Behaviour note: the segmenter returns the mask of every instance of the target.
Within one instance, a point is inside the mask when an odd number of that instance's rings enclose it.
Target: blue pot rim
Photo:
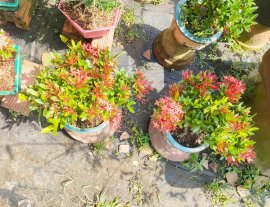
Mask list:
[[[92,128],[79,128],[71,125],[67,122],[65,126],[65,128],[71,131],[81,134],[86,134],[96,132],[101,130],[108,126],[109,122],[110,121],[106,121],[97,126]]]
[[[221,36],[223,32],[223,30],[219,31],[214,35],[210,37],[206,38],[201,38],[197,36],[194,35],[188,31],[182,22],[180,18],[181,8],[181,6],[187,2],[189,0],[181,0],[177,3],[176,8],[176,12],[175,16],[177,24],[178,27],[183,34],[189,39],[197,43],[204,44],[209,44],[213,42],[216,42]]]
[[[13,9],[17,9],[19,6],[19,0],[14,0],[14,2],[1,2],[0,0],[0,7],[9,8]]]
[[[194,153],[202,151],[208,147],[209,146],[208,144],[204,144],[200,146],[193,148],[186,147],[182,145],[175,141],[175,140],[167,130],[165,133],[165,134],[167,138],[172,145],[179,150],[180,150],[187,153]]]
[[[22,59],[20,47],[21,46],[15,45],[16,54],[14,66],[15,73],[14,88],[12,91],[0,91],[0,95],[4,95],[2,96],[9,95],[13,95],[17,93],[21,90],[21,82],[22,66]]]

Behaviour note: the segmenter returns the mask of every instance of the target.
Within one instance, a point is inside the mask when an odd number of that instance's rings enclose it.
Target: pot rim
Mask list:
[[[194,153],[202,151],[208,147],[210,145],[208,144],[203,144],[200,146],[193,148],[186,147],[182,145],[177,142],[176,141],[168,131],[165,131],[165,135],[169,141],[173,146],[179,150],[183,151],[184,152],[190,153]]]
[[[108,126],[109,122],[110,121],[105,121],[103,122],[99,125],[95,127],[89,128],[79,128],[72,125],[71,125],[67,122],[65,126],[65,129],[69,129],[68,130],[82,134],[84,134],[96,132],[103,129]]]
[[[17,9],[19,5],[19,0],[14,0],[14,2],[0,2],[0,7],[8,8],[9,9]]]
[[[189,0],[179,0],[176,6],[176,12],[175,17],[177,25],[180,31],[189,39],[197,43],[204,44],[209,44],[213,42],[216,42],[221,36],[223,32],[223,29],[212,36],[207,38],[201,38],[197,36],[194,35],[188,31],[182,22],[180,18],[181,8],[181,6],[187,2]]]

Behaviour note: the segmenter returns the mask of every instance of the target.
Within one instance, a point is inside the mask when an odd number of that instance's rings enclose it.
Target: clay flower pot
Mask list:
[[[97,126],[93,128],[78,128],[69,124],[66,124],[65,127],[66,132],[74,139],[81,142],[86,143],[95,143],[100,141],[113,135],[119,126],[121,121],[121,119],[113,119],[115,120],[107,121],[106,121]],[[119,108],[117,117],[121,117],[122,113],[122,109],[120,109]]]
[[[66,1],[64,0],[60,0],[59,5],[58,3],[58,8],[66,17],[71,24],[80,34],[86,38],[94,38],[101,37],[107,34],[111,29],[115,29],[117,26],[120,19],[120,9],[115,9],[114,13],[114,17],[112,26],[101,28],[97,28],[93,30],[86,30],[84,29],[78,24],[73,20],[72,20],[70,16],[65,13],[61,8],[62,4]]]
[[[22,58],[20,48],[21,47],[17,45],[15,46],[16,54],[14,65],[15,77],[14,83],[14,87],[13,90],[9,91],[0,91],[0,95],[2,96],[9,95],[13,95],[18,93],[21,89],[21,82],[22,66]]]
[[[208,145],[204,144],[198,147],[192,148],[187,147],[183,146],[177,142],[175,140],[168,132],[164,133],[164,134],[158,130],[153,126],[153,121],[151,120],[149,127],[149,133],[151,142],[156,151],[165,158],[172,161],[184,161],[190,158],[190,154],[202,151],[208,147]]]
[[[189,48],[184,45],[179,44],[177,40],[175,38],[173,32],[170,27],[167,29],[163,30],[155,39],[153,43],[153,51],[156,58],[157,62],[161,65],[166,69],[172,69],[179,70],[190,64],[194,61],[195,55],[195,51]]]
[[[252,26],[251,27],[251,31],[249,32],[243,32],[238,40],[237,40],[240,45],[241,46],[245,49],[252,50],[257,50],[265,46],[270,40],[270,28],[265,26],[258,23],[257,23]]]
[[[7,0],[1,0],[0,3],[0,10],[5,11],[16,11],[19,7],[19,0],[15,0],[12,2],[11,2]]]
[[[205,38],[201,38],[194,35],[187,30],[184,25],[180,18],[181,12],[181,6],[187,2],[187,0],[181,0],[177,3],[176,8],[175,19],[173,19],[171,27],[174,32],[174,35],[177,41],[181,44],[185,45],[190,48],[195,49],[201,49],[210,44],[216,41],[221,37],[222,33],[221,31],[217,32],[216,34],[211,37]]]

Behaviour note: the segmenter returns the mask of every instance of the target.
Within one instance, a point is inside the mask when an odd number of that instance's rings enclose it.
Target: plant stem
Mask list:
[[[80,1],[80,2],[74,5],[73,8],[74,9],[75,9],[80,6],[84,3],[84,1]]]

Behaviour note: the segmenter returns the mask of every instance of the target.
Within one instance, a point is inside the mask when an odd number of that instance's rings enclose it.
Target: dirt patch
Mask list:
[[[13,56],[14,57],[5,61],[0,64],[0,90],[3,91],[12,91],[14,87],[15,74],[14,65],[15,61],[15,57]]]
[[[173,138],[180,144],[187,147],[197,147],[201,145],[202,145],[205,136],[202,132],[198,134],[193,132],[192,131],[190,128],[186,128],[182,129],[178,128],[175,132],[172,133]]]
[[[114,12],[108,13],[96,7],[92,6],[87,7],[83,4],[77,7],[73,7],[78,3],[76,2],[72,2],[70,3],[63,3],[62,7],[61,8],[66,14],[70,16],[72,20],[73,20],[83,28],[83,29],[88,30],[93,30],[99,28],[107,27],[112,26],[113,22],[113,18]]]

